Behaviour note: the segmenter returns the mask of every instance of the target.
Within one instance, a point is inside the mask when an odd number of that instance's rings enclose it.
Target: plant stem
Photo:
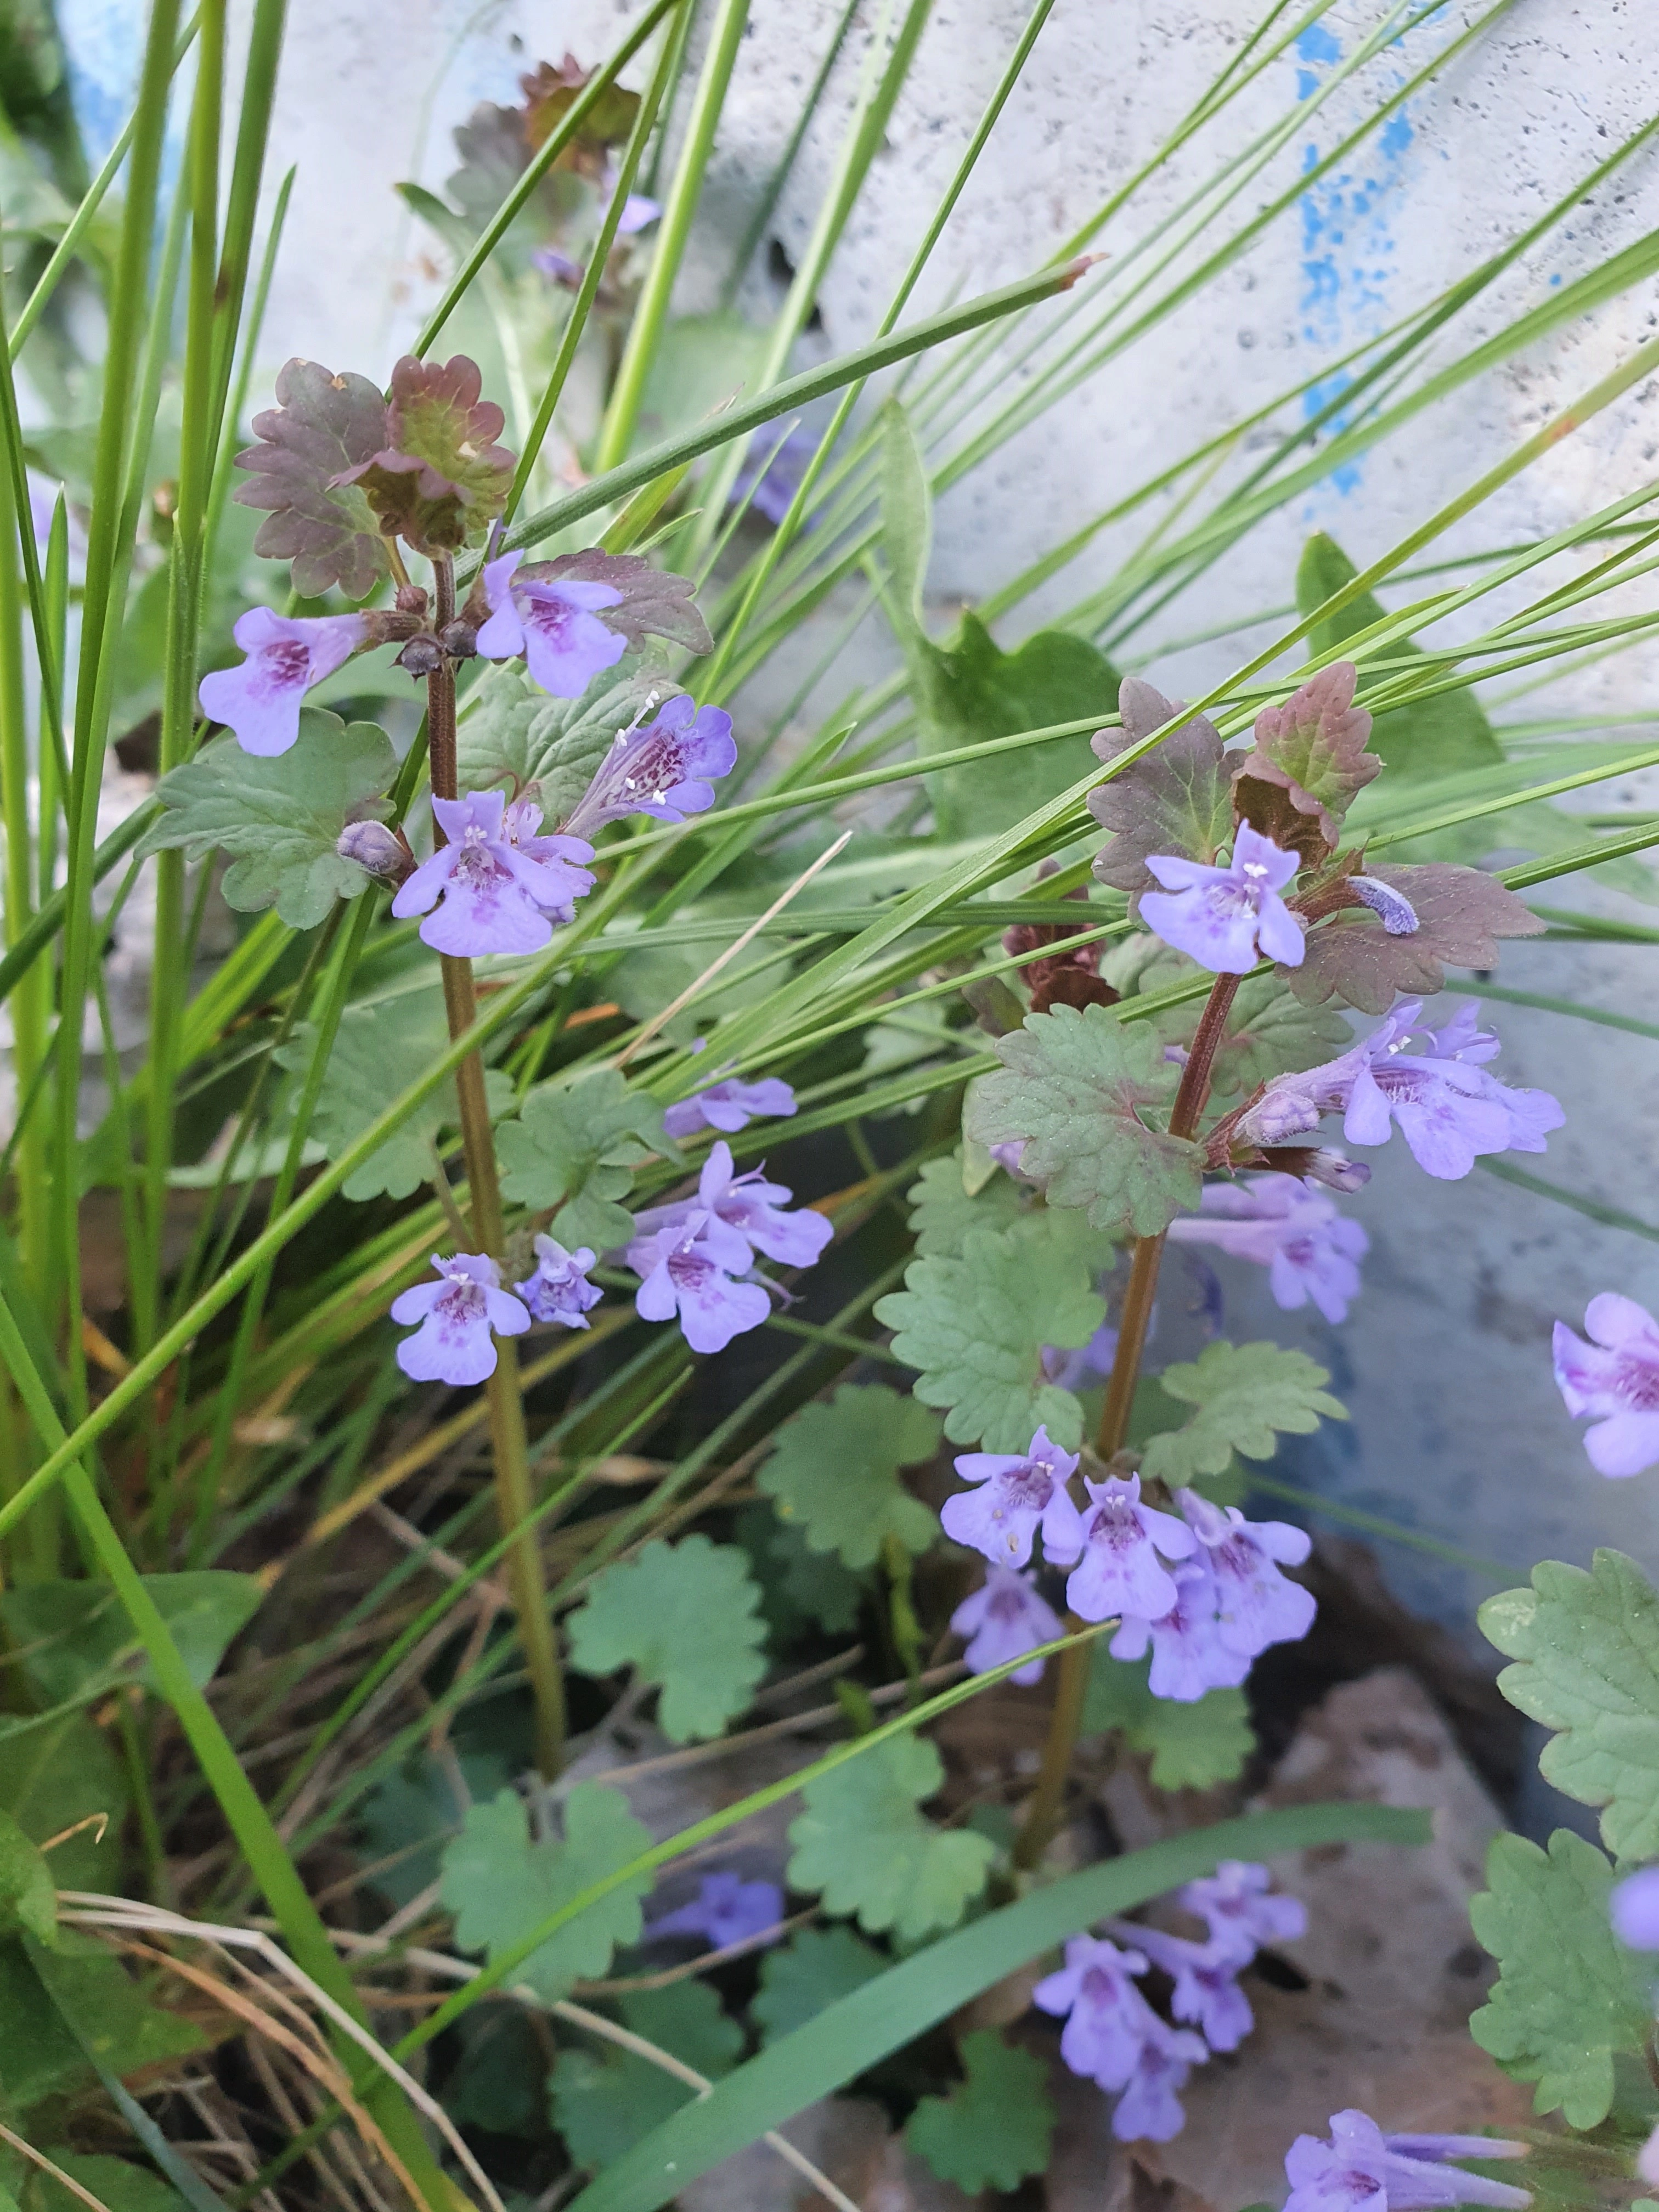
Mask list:
[[[549,1610],[538,1534],[527,1523],[534,1506],[516,1348],[511,1338],[498,1339],[496,1366],[486,1383],[494,1460],[498,1520],[502,1534],[520,1529],[508,1553],[509,1578],[535,1705],[535,1757],[539,1770],[550,1782],[562,1765],[565,1733],[565,1703],[556,1643]],[[477,1250],[501,1261],[503,1243],[501,1205],[481,1054],[475,1050],[459,1064],[455,1075],[474,1241]],[[428,679],[428,719],[431,790],[435,799],[457,798],[456,696],[453,664],[447,659]],[[477,1001],[471,960],[441,955],[444,1000],[452,1042],[459,1041],[477,1023]],[[444,556],[434,561],[434,628],[440,631],[455,617],[453,559]]]
[[[1056,1693],[1038,1777],[1013,1852],[1015,1866],[1028,1870],[1039,1862],[1058,1827],[1086,1692],[1093,1645],[1080,1644],[1059,1656]],[[1096,1443],[1099,1456],[1109,1462],[1124,1444],[1155,1296],[1165,1236],[1164,1231],[1136,1241],[1116,1347]],[[1196,1030],[1170,1115],[1170,1134],[1189,1139],[1194,1133],[1208,1093],[1214,1060],[1241,978],[1220,974],[1212,985]],[[1084,1625],[1075,1615],[1067,1613],[1068,1632]]]

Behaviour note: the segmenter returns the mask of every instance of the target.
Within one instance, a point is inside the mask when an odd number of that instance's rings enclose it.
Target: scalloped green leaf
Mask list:
[[[1189,1702],[1153,1697],[1149,1686],[1150,1656],[1136,1662],[1113,1659],[1103,1638],[1091,1647],[1091,1668],[1080,1728],[1085,1735],[1117,1729],[1132,1751],[1151,1757],[1150,1778],[1159,1790],[1209,1789],[1237,1778],[1256,1747],[1246,1697],[1242,1688],[1216,1688]]]
[[[729,1719],[743,1710],[765,1671],[764,1622],[759,1616],[760,1594],[741,1547],[717,1545],[696,1533],[674,1544],[659,1540],[647,1544],[635,1559],[607,1566],[593,1579],[584,1602],[570,1618],[571,1662],[580,1673],[604,1676],[631,1666],[639,1683],[659,1686],[659,1725],[673,1742],[719,1736]]]
[[[939,1445],[941,1425],[934,1413],[884,1385],[842,1385],[830,1401],[808,1403],[778,1430],[774,1450],[756,1474],[757,1487],[770,1498],[779,1519],[800,1532],[813,1552],[835,1553],[846,1568],[858,1570],[874,1565],[890,1536],[914,1555],[927,1551],[939,1535],[937,1516],[903,1486],[898,1469],[931,1458]]]
[[[962,1256],[919,1258],[905,1272],[906,1290],[882,1297],[873,1309],[878,1320],[895,1330],[894,1352],[919,1372],[914,1395],[925,1404],[945,1409],[945,1432],[952,1441],[999,1451],[1024,1450],[1040,1423],[1068,1450],[1080,1441],[1083,1414],[1075,1395],[1045,1380],[1041,1357],[1046,1346],[1071,1350],[1085,1344],[1105,1317],[1105,1302],[1092,1290],[1089,1269],[1080,1257],[1059,1253],[1040,1224],[1018,1223],[1001,1232],[976,1229],[965,1236]]]
[[[600,1253],[626,1243],[633,1233],[632,1217],[619,1202],[631,1189],[635,1168],[650,1152],[672,1151],[664,1134],[662,1106],[645,1091],[631,1089],[620,1072],[606,1066],[571,1084],[549,1083],[528,1093],[516,1120],[504,1123],[496,1133],[503,1193],[510,1200],[540,1210],[556,1207],[552,1231],[568,1250],[586,1245]]]
[[[1547,1559],[1534,1567],[1530,1588],[1513,1589],[1485,1601],[1478,1621],[1487,1639],[1514,1662],[1498,1677],[1500,1691],[1519,1711],[1555,1732],[1539,1759],[1543,1777],[1569,1797],[1601,1809],[1601,1831],[1607,1847],[1620,1859],[1659,1857],[1659,1596],[1636,1561],[1611,1548],[1596,1549],[1590,1571]]]
[[[1189,1484],[1196,1476],[1222,1474],[1235,1450],[1249,1458],[1268,1459],[1276,1449],[1276,1432],[1312,1433],[1322,1418],[1346,1419],[1346,1408],[1322,1388],[1330,1375],[1304,1353],[1265,1342],[1237,1346],[1220,1340],[1206,1346],[1196,1363],[1177,1363],[1165,1369],[1158,1380],[1167,1395],[1197,1409],[1180,1431],[1152,1437],[1143,1448],[1142,1473],[1176,1486]]]
[[[1061,1007],[1028,1018],[1023,1028],[996,1042],[1004,1066],[976,1082],[964,1120],[967,1134],[984,1145],[1024,1140],[1020,1171],[1040,1184],[1053,1206],[1084,1208],[1092,1226],[1116,1237],[1159,1234],[1177,1212],[1198,1206],[1203,1149],[1144,1118],[1150,1112],[1165,1121],[1178,1088],[1181,1070],[1164,1057],[1164,1042],[1148,1023],[1124,1024],[1105,1007]]]
[[[919,1257],[960,1257],[963,1237],[970,1230],[986,1228],[999,1231],[1024,1217],[1026,1211],[1014,1180],[999,1170],[972,1195],[964,1187],[961,1148],[947,1158],[924,1162],[916,1182],[905,1194],[912,1210],[908,1221]]]
[[[1208,718],[1200,714],[1182,723],[1152,749],[1089,793],[1089,810],[1113,837],[1093,863],[1097,880],[1134,895],[1157,887],[1146,860],[1151,854],[1182,855],[1207,864],[1231,837],[1233,820],[1231,780],[1235,763]],[[1124,678],[1117,693],[1121,728],[1100,732],[1092,741],[1093,750],[1106,766],[1182,711],[1183,702],[1170,701],[1139,678]]]
[[[338,898],[354,899],[374,880],[360,866],[338,855],[335,845],[348,820],[387,817],[392,809],[379,801],[396,776],[398,763],[389,738],[373,723],[345,723],[324,709],[307,708],[301,711],[298,739],[287,752],[267,757],[248,754],[228,735],[211,744],[195,759],[167,773],[155,793],[165,811],[139,842],[137,857],[179,848],[193,863],[216,848],[234,856],[221,885],[228,904],[240,911],[256,911],[275,904],[280,919],[295,929],[309,929],[325,919]]]
[[[597,2039],[593,2048],[561,2051],[550,2082],[551,2117],[577,2166],[602,2171],[697,2094],[690,2087],[637,2054]],[[623,2026],[712,2080],[728,2074],[742,2052],[744,2038],[739,2026],[723,2013],[717,1993],[704,1982],[690,1978],[661,1990],[628,1992],[619,2002]]]
[[[1642,2051],[1652,2031],[1652,2008],[1646,1994],[1647,1970],[1618,1946],[1610,1929],[1608,1900],[1614,1872],[1606,1856],[1592,1844],[1564,1828],[1552,1835],[1547,1851],[1514,1833],[1495,1837],[1487,1856],[1488,1889],[1470,1901],[1471,1923],[1478,1942],[1500,1963],[1500,1978],[1469,2023],[1471,2037],[1516,2079],[1535,2082],[1534,2107],[1541,2114],[1559,2106],[1569,2126],[1592,2129],[1606,2118],[1614,2097],[1614,2055]]]
[[[937,1930],[953,1927],[985,1885],[996,1847],[971,1831],[941,1829],[926,1819],[919,1806],[939,1790],[944,1778],[943,1763],[931,1742],[907,1735],[896,1736],[805,1786],[803,1813],[788,1827],[793,1850],[787,1874],[791,1888],[820,1893],[826,1911],[855,1917],[869,1933],[892,1931],[901,1941],[912,1943]]]
[[[387,1102],[419,1078],[448,1044],[448,1029],[441,990],[436,983],[343,1010],[313,1117],[313,1133],[334,1160],[384,1111]],[[432,1173],[431,1144],[441,1128],[459,1123],[459,1102],[453,1076],[439,1085],[343,1185],[343,1195],[356,1201],[384,1195],[403,1199],[428,1182]],[[304,1024],[274,1054],[281,1066],[301,1075],[309,1066],[316,1031]],[[500,1071],[489,1070],[484,1081],[491,1115],[499,1115],[511,1105],[514,1093],[511,1079]]]
[[[776,2042],[813,2020],[828,2007],[886,1972],[888,1961],[847,1925],[806,1927],[798,1930],[787,1943],[765,1952],[760,1971],[760,1989],[749,2008],[766,2045]]]
[[[562,1838],[535,1840],[526,1802],[511,1789],[468,1809],[461,1832],[447,1844],[441,1857],[441,1897],[455,1918],[455,1941],[460,1948],[493,1955],[509,1948],[583,1890],[649,1850],[652,1834],[633,1814],[622,1792],[598,1783],[580,1783],[564,1797]],[[615,1948],[637,1943],[643,1929],[641,1901],[655,1879],[648,1873],[631,1877],[563,1927],[515,1970],[514,1978],[550,2003],[565,1997],[579,1980],[600,1978],[608,1969]]]
[[[1057,2116],[1048,2089],[1048,2067],[1042,2055],[1010,2045],[996,2029],[984,2029],[964,2035],[958,2047],[965,2079],[945,2097],[923,2098],[905,2127],[906,2143],[943,2179],[971,2194],[988,2189],[1012,2191],[1025,2178],[1045,2172]]]

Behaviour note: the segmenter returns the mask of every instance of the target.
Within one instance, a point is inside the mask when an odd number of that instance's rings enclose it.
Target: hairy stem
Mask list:
[[[544,1778],[552,1780],[562,1765],[566,1727],[563,1686],[536,1530],[526,1525],[534,1504],[516,1348],[512,1339],[498,1339],[496,1367],[486,1383],[499,1524],[502,1533],[520,1529],[507,1554],[509,1579],[535,1707],[535,1756]],[[456,1081],[475,1249],[501,1262],[503,1246],[501,1205],[481,1054],[474,1051],[458,1065]],[[428,679],[428,714],[431,787],[434,799],[457,798],[456,701],[453,664],[447,659]],[[444,1000],[452,1042],[459,1040],[477,1020],[471,961],[441,955]],[[446,556],[435,562],[434,627],[441,630],[455,617],[453,562]]]
[[[1093,1645],[1080,1644],[1060,1654],[1055,1698],[1038,1777],[1014,1850],[1015,1865],[1027,1870],[1037,1863],[1057,1830],[1085,1698]],[[1163,1231],[1135,1243],[1113,1365],[1095,1444],[1101,1459],[1109,1461],[1124,1444],[1152,1309],[1165,1237]],[[1183,1072],[1169,1123],[1171,1136],[1194,1136],[1207,1096],[1213,1062],[1241,978],[1220,974],[1211,988]],[[1085,1626],[1075,1615],[1067,1614],[1068,1632]]]

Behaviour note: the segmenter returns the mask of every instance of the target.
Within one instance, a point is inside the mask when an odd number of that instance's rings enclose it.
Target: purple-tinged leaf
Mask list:
[[[1370,868],[1367,874],[1407,902],[1419,925],[1413,934],[1391,934],[1376,913],[1345,908],[1308,932],[1301,966],[1282,970],[1293,993],[1307,1005],[1318,1005],[1333,999],[1370,1014],[1385,1014],[1399,995],[1419,996],[1437,992],[1444,985],[1443,965],[1485,970],[1497,964],[1499,939],[1538,935],[1546,925],[1513,893],[1481,871],[1443,862],[1419,866]]]
[[[620,603],[604,610],[605,625],[625,636],[631,648],[640,648],[647,634],[659,635],[699,655],[710,652],[713,641],[706,621],[693,600],[696,586],[690,579],[656,568],[641,555],[611,555],[594,547],[520,568],[518,580],[599,582],[621,592]]]
[[[240,504],[270,510],[255,537],[254,550],[263,556],[291,561],[294,587],[302,596],[317,597],[337,583],[349,599],[364,598],[389,566],[380,529],[363,491],[339,480],[369,459],[386,442],[386,405],[381,392],[366,378],[349,373],[334,375],[317,363],[296,358],[287,362],[275,381],[278,407],[256,415],[252,426],[259,441],[237,455],[237,465],[252,473],[234,495]]]
[[[476,363],[460,355],[446,363],[425,362],[410,355],[396,364],[386,413],[385,439],[380,448],[333,480],[332,489],[357,486],[373,509],[383,535],[400,537],[416,550],[429,556],[457,550],[501,511],[511,483],[514,457],[495,441],[505,421],[499,406],[481,399],[481,375]]]
[[[1341,820],[1352,799],[1379,772],[1382,763],[1364,750],[1372,727],[1370,713],[1352,704],[1357,674],[1354,664],[1344,660],[1319,671],[1281,707],[1262,708],[1255,723],[1255,746],[1237,769],[1236,793],[1241,815],[1285,848],[1294,842],[1311,863],[1337,846]],[[1276,803],[1268,794],[1273,789],[1284,795],[1291,814],[1304,819],[1292,836],[1282,799]]]
[[[1145,861],[1150,854],[1176,855],[1208,864],[1231,836],[1233,817],[1230,764],[1218,732],[1207,718],[1198,714],[1175,730],[1151,751],[1089,795],[1090,810],[1114,838],[1093,863],[1097,880],[1133,894],[1157,888]],[[1182,708],[1137,678],[1125,678],[1119,691],[1121,730],[1100,732],[1091,742],[1097,757],[1108,763],[1180,713]]]

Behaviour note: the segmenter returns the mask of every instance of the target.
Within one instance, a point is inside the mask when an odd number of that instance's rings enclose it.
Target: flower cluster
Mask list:
[[[1527,2146],[1518,2142],[1496,2138],[1427,2134],[1385,2134],[1365,2112],[1351,2109],[1331,2116],[1329,2140],[1305,2135],[1298,2136],[1285,2156],[1285,2172],[1291,2187],[1283,2212],[1425,2212],[1425,2209],[1477,2206],[1499,2208],[1499,2212],[1524,2212],[1533,2201],[1529,2191],[1465,2172],[1453,2161],[1468,2159],[1498,2160],[1523,2157]]]
[[[394,896],[392,911],[399,919],[424,914],[421,940],[441,953],[464,957],[536,951],[550,941],[554,924],[571,921],[575,902],[592,890],[595,878],[582,863],[593,859],[593,848],[580,837],[540,834],[541,808],[527,797],[508,805],[501,792],[472,793],[456,801],[433,797],[432,810],[446,841],[410,875]]]
[[[1239,1862],[1224,1862],[1213,1878],[1188,1885],[1176,1902],[1208,1921],[1209,1938],[1200,1942],[1124,1922],[1110,1923],[1110,1938],[1077,1936],[1066,1943],[1064,1967],[1038,1983],[1032,1999],[1042,2011],[1066,2019],[1060,2047],[1067,2067],[1119,2097],[1111,2123],[1118,2140],[1169,2141],[1185,2124],[1179,2097],[1192,2067],[1215,2053],[1234,2051],[1254,2023],[1237,1977],[1264,1942],[1296,1937],[1305,1931],[1306,1911],[1295,1898],[1269,1895],[1267,1869]],[[1186,2027],[1172,2027],[1158,2014],[1134,1984],[1153,1966],[1171,1978],[1170,2012]]]
[[[1110,1650],[1123,1660],[1153,1653],[1149,1680],[1153,1695],[1190,1703],[1212,1688],[1242,1684],[1255,1656],[1271,1644],[1299,1639],[1312,1624],[1316,1601],[1279,1569],[1306,1560],[1310,1545],[1305,1532],[1285,1522],[1250,1522],[1236,1509],[1220,1510],[1188,1488],[1177,1493],[1180,1518],[1143,1502],[1139,1475],[1084,1480],[1088,1502],[1080,1511],[1067,1487],[1080,1462],[1038,1429],[1025,1454],[969,1453],[957,1457],[956,1472],[974,1487],[947,1500],[940,1513],[946,1534],[986,1557],[1005,1577],[967,1601],[983,1601],[969,1619],[952,1621],[960,1632],[982,1635],[994,1620],[993,1665],[1048,1639],[1053,1613],[1029,1585],[1005,1571],[1028,1565],[1039,1528],[1048,1563],[1071,1569],[1065,1594],[1071,1610],[1086,1621],[1121,1619]]]
[[[1273,1171],[1233,1183],[1207,1185],[1201,1194],[1200,1215],[1175,1219],[1168,1231],[1171,1242],[1207,1245],[1268,1268],[1272,1295],[1281,1310],[1295,1310],[1310,1301],[1328,1322],[1341,1323],[1361,1285],[1358,1263],[1369,1249],[1369,1238],[1360,1224],[1343,1216],[1330,1198],[1294,1176]]]
[[[1370,1036],[1341,1057],[1314,1068],[1274,1077],[1232,1123],[1233,1139],[1266,1146],[1289,1143],[1313,1130],[1326,1113],[1342,1113],[1345,1138],[1354,1145],[1386,1144],[1397,1124],[1419,1166],[1437,1179],[1458,1179],[1469,1173],[1477,1157],[1511,1150],[1542,1152],[1547,1134],[1565,1119],[1557,1099],[1545,1091],[1505,1086],[1485,1069],[1501,1048],[1496,1036],[1479,1029],[1479,1005],[1468,1002],[1437,1030],[1422,1024],[1420,999],[1401,1002]]]
[[[771,1311],[768,1285],[749,1279],[757,1252],[779,1264],[799,1267],[813,1265],[834,1235],[831,1223],[809,1208],[784,1211],[793,1194],[787,1187],[765,1181],[761,1169],[737,1176],[730,1147],[722,1139],[713,1146],[702,1170],[696,1196],[635,1215],[635,1237],[627,1249],[627,1263],[642,1278],[635,1308],[646,1320],[665,1321],[677,1316],[691,1348],[706,1353],[722,1350],[733,1336],[760,1325]]]

